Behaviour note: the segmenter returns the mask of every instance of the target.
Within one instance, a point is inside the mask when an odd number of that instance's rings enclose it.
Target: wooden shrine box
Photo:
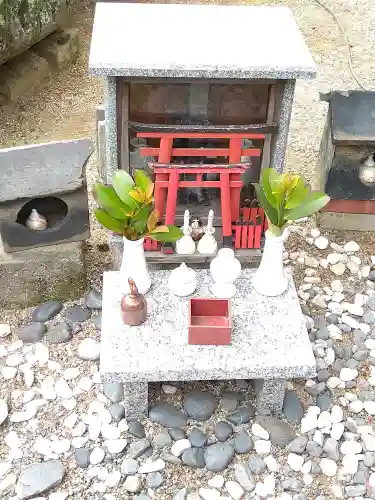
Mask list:
[[[319,188],[327,193],[332,198],[319,215],[321,225],[327,228],[353,230],[375,230],[375,183],[366,184],[361,181],[361,168],[365,160],[375,152],[375,92],[361,91],[336,91],[326,95],[322,95],[322,99],[329,102],[329,106],[317,166],[317,173],[319,181]]]
[[[194,216],[206,218],[209,208],[214,208],[216,233],[219,243],[241,249],[243,260],[252,259],[255,245],[246,228],[247,241],[234,236],[241,221],[250,224],[250,208],[254,195],[251,188],[243,189],[242,178],[257,182],[261,168],[272,166],[280,172],[283,168],[296,78],[314,78],[316,70],[312,57],[289,9],[282,7],[259,7],[204,5],[119,3],[97,3],[89,61],[90,74],[105,77],[105,127],[100,120],[99,141],[103,144],[104,130],[106,157],[102,173],[103,179],[110,184],[113,171],[119,168],[132,172],[135,168],[143,168],[155,177],[155,204],[167,223],[181,224],[184,211],[188,207]],[[257,211],[258,217],[252,222],[264,225],[264,215]],[[193,261],[202,257],[193,255]]]

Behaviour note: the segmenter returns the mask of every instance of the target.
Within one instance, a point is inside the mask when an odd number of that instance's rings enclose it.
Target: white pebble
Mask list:
[[[292,453],[291,452],[288,456],[287,461],[288,465],[296,472],[300,471],[302,467],[304,462],[304,458],[302,456]]]
[[[160,471],[165,469],[165,461],[160,458],[150,462],[146,462],[141,465],[138,470],[138,473],[143,474],[145,474]]]
[[[342,460],[342,464],[344,471],[344,473],[354,474],[358,471],[358,466],[359,456],[349,454],[344,456]]]
[[[112,440],[119,439],[121,434],[119,429],[114,425],[107,424],[102,423],[101,430],[101,434],[104,439],[108,440]]]
[[[327,259],[328,263],[332,265],[337,264],[340,260],[340,254],[336,253],[330,253],[327,257]]]
[[[361,306],[354,304],[349,304],[348,307],[348,312],[353,315],[358,316],[363,316],[364,312],[363,306],[362,308]]]
[[[281,466],[280,465],[272,455],[271,455],[264,457],[264,461],[266,464],[268,469],[272,472],[277,472],[279,471]]]
[[[342,436],[344,432],[344,426],[340,421],[339,423],[335,423],[332,427],[330,435],[331,435],[331,437],[337,441],[339,441]]]
[[[308,485],[308,486],[312,484],[313,480],[313,476],[309,474],[304,474],[303,476],[303,480],[304,484]]]
[[[177,391],[177,387],[174,386],[169,384],[163,384],[162,387],[163,392],[166,394],[172,395],[176,393]]]
[[[72,368],[68,368],[64,371],[63,378],[66,380],[72,380],[76,378],[80,375],[80,369],[76,367],[70,367]]]
[[[81,341],[78,347],[78,357],[84,360],[88,360],[95,361],[99,359],[100,353],[100,344],[95,341],[94,339],[90,338],[86,338]]]
[[[109,453],[114,454],[115,454],[119,453],[123,451],[127,445],[127,440],[125,439],[115,439],[113,440],[109,440],[105,441],[105,444]]]
[[[225,483],[225,487],[227,491],[233,500],[239,500],[243,497],[244,493],[244,489],[242,488],[240,484],[234,481],[228,481]]]
[[[373,401],[365,401],[364,404],[364,408],[367,413],[371,415],[375,415],[375,402]]]
[[[331,425],[331,417],[329,412],[327,411],[323,411],[319,416],[317,421],[319,429],[323,428],[332,426]]]
[[[322,236],[319,236],[319,237],[315,239],[314,243],[316,247],[322,250],[326,249],[328,247],[329,243],[328,239]]]
[[[337,465],[332,459],[326,458],[324,458],[320,460],[320,467],[322,471],[323,474],[329,477],[332,477],[336,475],[337,471]]]
[[[218,500],[220,497],[220,492],[216,490],[209,488],[200,488],[199,491],[199,496],[204,500]]]
[[[2,375],[5,380],[9,380],[14,379],[17,374],[17,369],[16,367],[12,367],[4,366],[2,369]]]
[[[319,229],[317,228],[312,228],[310,232],[310,235],[314,238],[318,238],[320,235],[321,234]]]
[[[216,475],[207,482],[210,487],[215,488],[221,489],[223,487],[224,483],[224,479],[222,475]]]
[[[345,367],[341,369],[340,374],[340,379],[345,382],[351,381],[357,378],[358,376],[358,370],[351,368],[347,368]]]
[[[316,430],[313,437],[313,441],[317,443],[319,446],[323,446],[324,441],[324,437],[322,432],[320,430]]]
[[[359,442],[355,441],[345,441],[340,445],[340,450],[343,455],[355,455],[361,453],[362,449],[362,445]]]
[[[304,474],[309,474],[311,470],[312,466],[312,462],[309,460],[305,462],[301,468],[301,472]]]
[[[11,334],[11,329],[9,324],[0,324],[0,338],[4,338]]]
[[[58,455],[63,453],[69,451],[70,447],[70,440],[68,439],[63,439],[59,440],[51,441],[51,448],[54,453],[58,454]]]
[[[359,328],[360,324],[356,319],[346,314],[343,314],[341,318],[342,323],[346,324],[352,328],[354,329]]]
[[[342,276],[345,272],[346,267],[345,266],[342,262],[340,262],[336,264],[331,266],[330,268],[333,273],[338,276]]]
[[[78,387],[83,391],[88,392],[92,388],[93,384],[92,380],[88,377],[83,377],[79,380],[78,385]]]
[[[255,444],[254,444],[256,452],[262,454],[266,454],[270,453],[271,447],[271,445],[270,441],[267,441],[259,439],[260,440],[255,441]]]
[[[191,447],[191,442],[187,439],[180,439],[173,444],[171,448],[171,454],[176,457],[178,457],[182,455],[182,453]]]
[[[345,252],[356,252],[360,250],[359,244],[354,241],[350,241],[343,246]]]
[[[365,346],[370,350],[374,350],[375,348],[375,339],[370,338],[365,341]]]
[[[105,452],[102,448],[96,447],[98,448],[94,448],[90,455],[90,464],[92,465],[96,465],[100,463],[101,463],[105,456]]]
[[[355,413],[359,413],[363,410],[364,406],[363,402],[360,400],[356,400],[349,403],[349,409]]]
[[[62,378],[60,378],[56,383],[54,387],[56,393],[60,398],[65,399],[70,399],[73,395],[73,393],[67,382]]]
[[[48,498],[48,500],[65,500],[68,498],[69,494],[68,492],[54,492],[56,493],[51,493]]]
[[[40,365],[44,365],[48,362],[49,358],[49,350],[47,346],[43,344],[39,343],[38,342],[35,346],[35,357],[36,361],[38,361]]]
[[[254,423],[251,430],[253,435],[265,440],[268,440],[269,438],[269,433],[262,427],[259,424],[255,423]]]
[[[337,405],[334,405],[331,410],[331,419],[332,423],[337,423],[342,422],[343,418],[343,411],[341,407]]]
[[[5,400],[0,400],[0,425],[5,421],[8,415],[8,406]]]
[[[314,413],[309,413],[305,416],[307,417],[302,418],[301,425],[301,433],[304,434],[316,429],[318,426],[317,417]]]
[[[117,470],[114,471],[108,474],[107,478],[106,478],[104,483],[106,487],[111,488],[115,487],[120,481],[121,479],[121,472]]]
[[[75,413],[71,413],[64,421],[64,427],[68,428],[69,429],[73,429],[77,422],[78,418],[77,414]]]

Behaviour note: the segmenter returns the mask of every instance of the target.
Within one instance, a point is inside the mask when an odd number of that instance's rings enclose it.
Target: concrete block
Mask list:
[[[323,228],[329,229],[361,231],[375,231],[375,214],[344,213],[334,212],[320,212],[318,215],[318,224]]]
[[[31,50],[41,57],[46,59],[52,71],[60,71],[69,64],[75,62],[79,53],[79,30],[72,28],[61,31],[55,32],[34,46],[33,46]]]
[[[0,307],[7,308],[32,306],[48,300],[73,300],[82,296],[86,286],[86,278],[84,256],[81,243],[74,242],[16,252],[8,254],[0,250]]]
[[[0,78],[0,100],[7,101],[15,101],[21,95],[32,90],[36,83],[42,80],[50,71],[50,70],[47,60],[32,51],[28,51],[23,54],[13,59],[1,67]]]

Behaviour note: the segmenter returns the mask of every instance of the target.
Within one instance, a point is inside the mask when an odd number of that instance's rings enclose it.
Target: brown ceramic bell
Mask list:
[[[147,315],[147,304],[146,300],[143,295],[139,293],[136,285],[133,279],[129,278],[128,281],[130,288],[130,293],[122,298],[121,302],[121,306],[122,316],[123,321],[126,325],[135,326],[141,325],[146,319]]]

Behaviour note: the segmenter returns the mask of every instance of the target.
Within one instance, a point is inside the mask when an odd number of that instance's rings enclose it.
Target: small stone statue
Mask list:
[[[212,209],[209,211],[207,225],[204,229],[204,233],[203,237],[199,241],[197,247],[198,252],[202,254],[209,254],[211,255],[216,253],[218,247],[217,242],[214,236],[215,230],[213,226],[214,211]]]
[[[147,304],[146,300],[144,296],[138,292],[137,286],[132,278],[128,278],[128,281],[130,289],[130,293],[122,298],[121,303],[121,311],[123,322],[127,325],[132,326],[136,326],[140,325],[145,322],[147,315]]]
[[[364,162],[360,165],[359,170],[359,180],[365,185],[370,187],[375,186],[375,153],[373,153],[368,157],[366,158]]]
[[[32,209],[30,214],[26,221],[25,226],[32,230],[36,230],[40,231],[46,229],[47,227],[47,222],[46,218],[39,214],[36,209]]]
[[[184,217],[184,224],[182,229],[184,236],[176,241],[176,246],[175,246],[177,254],[194,254],[196,249],[195,244],[192,238],[190,229],[189,228],[189,210],[185,210]]]
[[[190,220],[190,232],[191,236],[194,241],[197,241],[201,239],[204,233],[203,223],[201,219],[198,217],[192,217]]]

